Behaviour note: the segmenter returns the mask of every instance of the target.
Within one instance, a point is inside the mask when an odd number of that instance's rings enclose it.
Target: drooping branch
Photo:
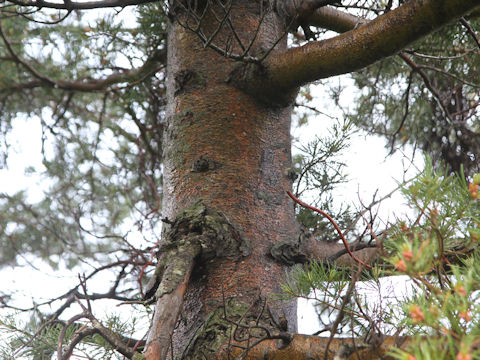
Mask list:
[[[115,84],[124,83],[130,83],[140,81],[160,70],[164,65],[166,61],[166,49],[160,49],[156,51],[146,60],[142,66],[126,71],[114,73],[102,79],[94,79],[85,81],[81,80],[71,81],[60,79],[54,79],[47,76],[38,71],[35,67],[19,56],[14,50],[1,25],[0,26],[0,35],[8,51],[14,60],[23,66],[27,72],[31,74],[38,81],[29,81],[26,85],[16,84],[15,87],[19,89],[33,87],[42,84],[48,87],[52,87],[65,90],[69,90],[85,92],[102,91]]]
[[[284,103],[292,100],[292,96],[285,96],[288,91],[313,81],[358,70],[386,57],[393,55],[409,44],[459,18],[480,5],[479,0],[413,0],[359,27],[330,39],[317,42],[310,42],[303,46],[291,49],[283,54],[272,55],[266,59],[263,71],[259,71],[253,65],[245,66],[233,76],[238,85],[250,93],[263,98],[268,101]]]

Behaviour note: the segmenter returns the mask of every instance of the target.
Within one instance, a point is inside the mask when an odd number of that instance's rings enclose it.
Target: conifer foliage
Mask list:
[[[480,119],[480,2],[476,0],[91,0],[3,0],[0,6],[0,176],[7,178],[15,164],[18,139],[38,144],[38,160],[23,170],[31,186],[0,191],[0,271],[46,271],[68,279],[66,289],[25,302],[31,279],[18,279],[16,287],[0,286],[0,359],[307,359],[480,359],[480,239]],[[344,172],[351,135],[359,128],[383,137],[391,153],[410,146],[426,154],[425,169],[399,186],[411,212],[385,222],[376,213],[377,207],[387,196],[364,203],[340,204],[335,197],[336,187],[348,180]],[[314,98],[309,83],[324,87],[343,116],[330,130],[306,144],[295,144],[292,157],[292,117],[300,126],[316,116],[325,116],[325,99]],[[296,301],[298,297],[316,300],[321,328],[313,335],[297,335]],[[339,74],[351,77],[357,90],[348,107],[341,99],[352,94],[326,80]],[[407,279],[409,291],[392,299],[384,287],[384,278]],[[319,207],[328,219],[313,210]],[[365,298],[365,289],[376,293]]]

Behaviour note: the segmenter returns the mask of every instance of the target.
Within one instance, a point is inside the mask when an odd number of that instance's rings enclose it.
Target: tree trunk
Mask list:
[[[359,69],[399,50],[413,41],[452,20],[443,10],[436,17],[426,16],[438,6],[434,1],[411,2],[363,26],[332,39],[308,44],[286,52],[286,23],[273,11],[264,12],[267,1],[249,0],[234,0],[226,6],[222,2],[178,0],[170,9],[173,18],[168,31],[167,104],[163,156],[163,217],[166,223],[153,287],[147,293],[156,297],[157,305],[145,352],[147,360],[164,360],[167,356],[192,359],[224,359],[246,355],[247,350],[258,344],[257,350],[262,358],[274,347],[285,347],[285,354],[294,350],[305,338],[289,335],[296,331],[296,302],[283,303],[272,295],[278,293],[287,267],[274,259],[283,258],[283,244],[293,244],[293,253],[302,247],[317,257],[325,257],[323,248],[297,242],[293,203],[286,194],[292,182],[290,125],[294,87],[313,80]],[[477,0],[459,1],[463,7],[452,12],[459,16],[477,5]],[[231,58],[240,58],[242,53],[251,56],[237,63]],[[335,346],[343,344],[343,339],[333,339]],[[266,53],[270,54],[262,64],[257,63]],[[449,6],[449,2],[442,2],[445,9]],[[282,4],[273,0],[269,4]]]
[[[290,126],[291,106],[278,106],[259,101],[234,86],[231,78],[237,64],[208,48],[204,49],[197,35],[178,24],[188,22],[188,14],[178,10],[175,21],[170,24],[168,43],[167,108],[167,121],[164,136],[164,182],[163,217],[174,222],[182,210],[190,208],[199,201],[208,209],[219,213],[234,228],[241,240],[241,250],[236,253],[217,251],[213,257],[197,256],[191,277],[185,292],[183,305],[173,338],[173,354],[194,358],[214,358],[206,349],[214,349],[221,358],[225,356],[230,341],[226,330],[223,338],[212,339],[212,335],[204,337],[205,326],[201,328],[206,318],[219,308],[235,321],[251,324],[252,318],[272,331],[296,331],[296,302],[280,303],[271,296],[279,292],[285,269],[268,254],[273,244],[292,240],[295,236],[295,221],[293,204],[286,194],[292,183]],[[252,48],[254,52],[268,51],[284,34],[283,24],[270,12],[259,28],[260,10],[258,1],[234,2],[231,14],[234,30],[245,45],[257,34],[257,38]],[[213,34],[218,24],[209,10],[202,24],[202,32]],[[214,39],[215,43],[224,44],[233,39],[234,34],[224,25]],[[285,50],[285,39],[273,50],[279,52]],[[234,45],[232,51],[241,52],[239,45]],[[172,228],[167,225],[166,234]]]

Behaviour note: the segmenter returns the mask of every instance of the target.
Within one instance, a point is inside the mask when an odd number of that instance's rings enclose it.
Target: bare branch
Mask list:
[[[310,14],[304,20],[307,25],[318,27],[334,31],[340,33],[346,32],[354,28],[359,24],[364,24],[367,20],[363,18],[355,16],[345,12],[343,12],[331,7],[323,7],[316,10]]]
[[[331,327],[331,333],[328,341],[325,347],[324,354],[324,360],[328,360],[329,348],[333,340],[338,327],[343,319],[345,315],[345,307],[350,301],[353,292],[355,288],[355,285],[359,278],[360,277],[361,269],[360,269],[354,273],[349,284],[349,286],[346,292],[342,297],[342,303],[338,314]]]
[[[480,41],[478,37],[473,29],[469,23],[466,19],[462,17],[460,20],[460,21],[465,28],[466,28],[468,33],[473,39],[477,45],[480,50]]]
[[[85,10],[103,8],[119,7],[123,7],[143,4],[156,2],[156,0],[104,0],[94,1],[78,2],[76,1],[52,2],[40,0],[31,0],[27,1],[15,0],[9,0],[7,1],[20,6],[31,7],[46,8],[64,10]]]
[[[443,112],[446,118],[452,121],[450,113],[440,94],[436,88],[432,84],[427,74],[414,62],[405,54],[403,52],[398,55],[412,68],[412,70],[418,73],[422,78],[426,87],[431,93],[439,105]]]
[[[128,346],[123,342],[121,337],[106,327],[91,314],[88,317],[92,323],[93,327],[95,328],[102,337],[120,353],[125,356],[129,359],[133,358],[136,352],[132,348]]]

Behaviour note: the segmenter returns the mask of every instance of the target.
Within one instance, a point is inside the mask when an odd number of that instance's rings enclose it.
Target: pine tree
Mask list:
[[[43,199],[32,205],[25,192],[1,196],[1,264],[15,264],[22,254],[44,258],[54,266],[60,258],[72,267],[86,261],[96,269],[80,279],[77,286],[60,298],[62,305],[51,314],[37,313],[23,329],[6,320],[1,327],[21,333],[11,344],[31,358],[51,358],[56,342],[58,359],[68,359],[78,348],[96,358],[107,358],[114,353],[132,359],[314,358],[381,358],[393,345],[406,349],[412,338],[402,344],[395,336],[382,335],[366,315],[373,336],[347,339],[296,335],[296,301],[272,296],[281,293],[286,271],[296,263],[321,262],[342,267],[364,266],[364,273],[376,271],[369,263],[379,259],[380,240],[373,234],[373,241],[356,244],[352,258],[337,243],[318,240],[296,224],[293,202],[287,194],[296,176],[291,154],[291,119],[298,88],[311,82],[368,68],[354,77],[362,87],[362,79],[372,89],[372,73],[383,82],[373,84],[394,99],[395,60],[385,59],[396,54],[411,69],[403,96],[409,105],[411,89],[432,93],[415,111],[432,103],[428,125],[440,112],[453,122],[452,116],[463,116],[477,109],[476,83],[465,84],[469,91],[454,90],[473,104],[452,103],[452,78],[477,73],[478,50],[469,51],[478,40],[467,18],[476,16],[479,0],[424,0],[377,2],[218,0],[152,2],[141,0],[100,0],[91,2],[28,0],[11,0],[1,5],[1,38],[0,113],[3,138],[21,118],[42,123],[43,172],[48,188]],[[475,189],[479,182],[462,179],[463,202],[446,209],[459,209],[455,216],[425,202],[415,222],[398,230],[385,250],[390,256],[378,266],[406,273],[417,279],[433,266],[445,278],[450,245],[445,239],[463,234],[460,250],[472,252],[471,239],[479,225]],[[468,71],[452,70],[447,81],[425,79],[423,68],[412,60],[417,44],[446,42],[450,35],[469,58]],[[91,307],[98,298],[156,306],[146,339],[133,339],[129,327],[116,319],[98,320]],[[88,291],[89,279],[109,268],[116,278],[103,294]],[[449,349],[454,356],[478,356],[476,339]],[[394,125],[386,125],[394,145],[406,121],[388,107]],[[421,225],[441,245],[423,250],[414,226]],[[351,270],[346,293],[338,293],[337,299],[351,298],[362,270]],[[436,181],[434,189],[408,188],[416,205],[420,197],[446,189]],[[128,233],[135,228],[151,242],[149,248],[138,248]],[[408,308],[414,324],[426,320],[423,304]],[[356,309],[348,312],[346,299],[331,329],[335,333],[346,314],[360,314]],[[82,312],[66,321],[61,315],[76,302]],[[422,252],[432,255],[422,262],[425,268],[408,263]],[[376,111],[381,102],[369,103],[374,97],[357,102]],[[367,110],[359,108],[354,117],[363,126]],[[444,215],[450,227],[440,227],[435,210]],[[460,19],[469,36],[461,36],[461,28],[450,24]],[[342,33],[329,39],[319,28]],[[427,186],[436,177],[428,168]],[[453,227],[458,219],[465,219],[465,226]],[[435,152],[440,145],[431,149],[420,139],[426,151]],[[114,7],[114,12],[90,11]],[[472,274],[470,284],[478,284],[478,278]],[[301,295],[285,285],[288,294]],[[472,116],[463,122],[471,129]],[[394,68],[383,72],[383,63]]]

